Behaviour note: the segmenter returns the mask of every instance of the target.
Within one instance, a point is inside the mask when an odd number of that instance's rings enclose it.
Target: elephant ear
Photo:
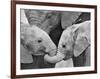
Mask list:
[[[78,56],[90,45],[86,37],[84,36],[78,35],[78,36],[75,43],[74,48],[74,56],[78,57],[76,56]]]
[[[81,53],[82,55],[82,52],[86,50],[90,44],[89,39],[90,35],[89,37],[89,31],[86,31],[89,29],[86,29],[88,26],[84,29],[85,25],[83,28],[83,25],[79,25],[76,29],[75,27],[74,34],[76,34],[76,36],[74,46],[74,52],[73,50],[74,54],[75,58],[76,57],[80,55]]]
[[[20,57],[21,61],[20,59],[21,63],[32,63],[33,61],[32,56],[30,52],[31,51],[28,51],[25,47],[25,38],[24,38],[26,30],[30,27],[29,24],[23,23],[21,23],[21,34],[20,38],[21,36],[20,41],[21,39],[20,52],[21,52]]]
[[[22,46],[24,45],[21,45],[20,50],[21,54],[20,58],[21,56],[21,61],[20,59],[21,63],[32,63],[33,61],[31,53],[26,49]]]

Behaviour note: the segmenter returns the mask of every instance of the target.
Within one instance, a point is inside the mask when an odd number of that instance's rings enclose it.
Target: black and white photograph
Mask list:
[[[26,2],[23,6],[23,3],[16,4],[16,17],[15,21],[16,25],[15,24],[16,32],[16,47],[15,45],[16,51],[15,55],[16,62],[14,62],[16,65],[16,74],[18,78],[21,78],[21,74],[24,77],[23,75],[29,76],[29,75],[34,77],[45,76],[49,76],[47,75],[53,76],[55,73],[55,77],[61,74],[71,75],[69,74],[82,74],[96,72],[96,24],[96,7],[91,5],[92,6],[86,5],[88,6],[82,5],[72,5],[71,7],[69,3],[67,6],[67,4],[63,6],[62,4],[52,4],[52,3],[48,5],[47,3],[34,3],[33,1],[33,6],[30,2],[31,5],[26,4]]]
[[[21,43],[20,49],[21,57],[21,69],[34,69],[47,68],[51,68],[74,67],[79,67],[90,66],[90,57],[91,51],[90,53],[91,47],[91,39],[90,32],[91,24],[90,13],[88,12],[84,12],[66,11],[56,11],[48,10],[50,11],[44,10],[25,9],[22,9],[20,10],[21,14],[21,26],[20,24],[21,32],[21,39],[20,37]]]

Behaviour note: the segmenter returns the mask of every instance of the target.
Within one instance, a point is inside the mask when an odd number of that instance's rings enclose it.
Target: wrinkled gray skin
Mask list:
[[[26,55],[28,56],[26,57],[31,57],[29,56],[28,55],[36,55],[34,56],[42,55],[42,56],[46,53],[47,53],[51,56],[54,56],[56,53],[56,47],[54,43],[52,41],[47,33],[38,27],[36,26],[31,26],[27,24],[23,24],[22,22],[21,27],[21,43],[23,47],[21,48],[25,47],[24,48],[28,50],[26,51],[30,51],[26,53],[30,53]],[[28,61],[27,59],[29,59],[29,62],[32,60],[28,58],[25,60]],[[22,53],[22,59],[24,54],[24,59],[25,57],[24,53],[23,55]]]
[[[59,25],[60,17],[60,13],[57,11],[44,10],[40,10],[28,9],[24,9],[26,16],[30,25],[35,25],[40,28],[47,32],[49,34],[51,30],[52,30],[57,27],[58,23]]]
[[[50,10],[52,11],[48,10],[40,10],[28,9],[24,9],[26,16],[30,25],[35,25],[39,27],[45,31],[49,34],[50,34],[50,30],[51,31],[57,27],[58,27],[58,25],[61,21],[61,25],[63,29],[65,29],[73,24],[75,20],[77,20],[81,13],[82,12],[77,12],[65,11],[59,12],[61,11],[54,11]]]
[[[85,22],[78,24],[73,25],[69,27],[65,30],[63,32],[61,38],[59,42],[58,49],[58,53],[54,56],[52,57],[48,55],[45,55],[44,59],[49,62],[52,63],[56,63],[62,61],[64,58],[64,60],[68,60],[69,59],[73,57],[71,56],[78,57],[81,53],[82,55],[83,51],[87,51],[85,53],[85,61],[84,59],[85,63],[84,64],[85,66],[90,65],[90,57],[89,59],[90,55],[90,21],[85,21]]]

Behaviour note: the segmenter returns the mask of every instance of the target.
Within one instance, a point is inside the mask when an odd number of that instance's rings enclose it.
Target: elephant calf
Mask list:
[[[21,63],[30,63],[34,62],[34,61],[34,57],[32,61],[32,55],[36,57],[35,58],[37,57],[38,58],[42,58],[40,57],[38,56],[44,56],[45,53],[47,53],[51,56],[54,56],[56,53],[56,46],[52,41],[48,34],[44,31],[38,27],[36,26],[31,26],[27,24],[21,24]],[[42,59],[38,60],[41,61],[41,60]]]
[[[90,23],[91,25],[90,21],[86,21],[84,22],[79,24],[75,24],[69,27],[65,30],[63,32],[60,39],[58,46],[58,52],[55,56],[51,56],[47,54],[47,55],[44,56],[44,59],[49,62],[52,63],[57,63],[55,67],[69,67],[70,64],[70,68],[71,67],[75,66],[75,63],[73,63],[75,59],[76,58],[80,56],[81,54],[85,53],[83,57],[83,60],[81,57],[81,60],[77,60],[76,63],[76,64],[80,64],[76,66],[90,66],[90,42],[91,44],[90,39]],[[82,63],[77,63],[82,60],[84,62]],[[74,60],[73,58],[74,56]]]

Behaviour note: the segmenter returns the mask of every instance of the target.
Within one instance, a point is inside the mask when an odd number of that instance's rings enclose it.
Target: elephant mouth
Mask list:
[[[39,50],[35,53],[33,54],[37,56],[41,56],[45,55],[45,51],[43,50]]]
[[[50,50],[49,52],[47,52],[44,50],[39,50],[35,53],[32,55],[39,56],[44,56],[46,54],[50,54],[51,52],[52,55],[56,55],[56,53],[57,53],[55,49]]]

